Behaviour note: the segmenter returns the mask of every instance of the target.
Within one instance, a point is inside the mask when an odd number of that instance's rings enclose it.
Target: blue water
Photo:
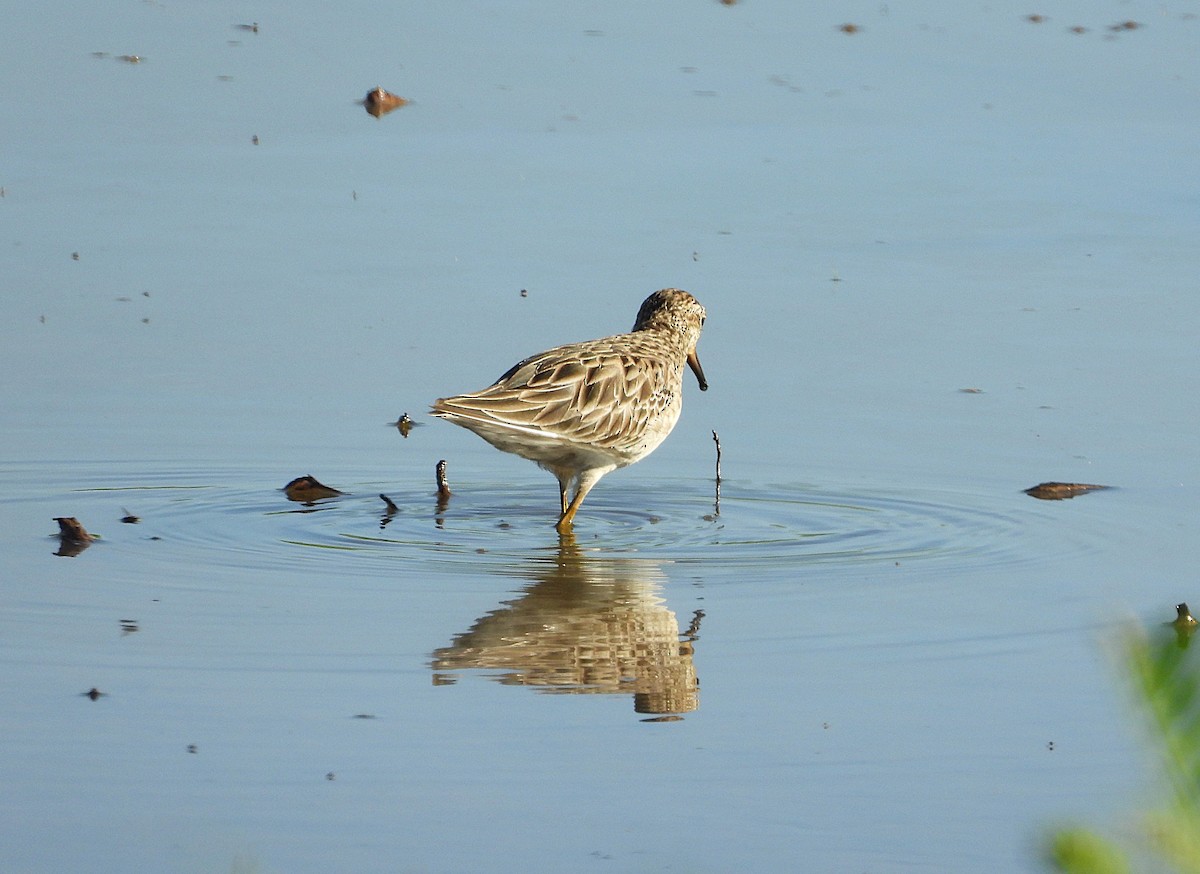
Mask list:
[[[1200,331],[1196,19],[1185,4],[1062,4],[1043,10],[929,3],[810,8],[782,2],[618,4],[179,6],[142,1],[9,11],[0,103],[0,372],[0,693],[0,852],[5,870],[360,871],[583,870],[1039,871],[1042,835],[1066,819],[1113,825],[1158,797],[1111,645],[1123,622],[1165,622],[1189,598],[1198,478],[1195,339]],[[710,312],[699,350],[711,390],[686,385],[681,424],[654,456],[605,478],[582,507],[573,543],[554,534],[557,492],[549,475],[425,414],[432,398],[482,387],[524,355],[558,344],[627,330],[646,293],[667,285],[691,290]],[[309,508],[286,500],[279,488],[307,473],[348,494]],[[1046,479],[1116,486],[1064,502],[1035,502],[1021,490]],[[59,556],[53,516],[74,516],[102,537],[74,557]],[[378,120],[355,103],[378,84],[413,102]],[[439,508],[432,471],[446,458],[454,496]],[[404,438],[387,424],[405,411],[422,424]],[[724,450],[718,505],[713,430]]]

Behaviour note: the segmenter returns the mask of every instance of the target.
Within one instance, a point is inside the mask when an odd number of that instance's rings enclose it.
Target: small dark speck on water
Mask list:
[[[407,438],[412,429],[416,423],[411,418],[405,411],[398,418],[395,422],[389,424],[397,428],[403,438]]]
[[[102,697],[106,696],[107,694],[100,691],[95,686],[86,692],[82,693],[82,697],[88,697],[90,700],[95,701]]]

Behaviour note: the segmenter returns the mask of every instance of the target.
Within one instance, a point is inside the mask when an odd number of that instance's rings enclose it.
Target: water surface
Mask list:
[[[0,357],[0,496],[3,840],[6,870],[604,870],[1036,871],[1043,830],[1066,817],[1116,823],[1155,790],[1106,643],[1127,618],[1164,622],[1188,598],[1196,513],[1197,332],[1196,19],[1180,4],[1061,4],[1037,25],[1020,10],[929,3],[822,10],[749,0],[740,4],[379,6],[122,4],[11,14],[4,57]],[[425,414],[430,399],[484,386],[522,356],[555,344],[627,330],[644,295],[668,284],[689,289],[710,311],[700,349],[711,391],[687,387],[682,422],[655,455],[597,485],[567,542],[553,532],[557,488],[547,474]],[[1116,486],[1065,502],[1037,502],[1020,491],[1045,479]],[[72,558],[58,555],[54,516],[74,516],[102,537]],[[308,473],[347,494],[309,507],[286,500],[280,487]],[[414,102],[378,120],[354,103],[378,84]],[[454,496],[439,507],[432,469],[445,458]],[[384,424],[406,411],[423,424],[405,438]],[[723,446],[719,504],[712,431]]]

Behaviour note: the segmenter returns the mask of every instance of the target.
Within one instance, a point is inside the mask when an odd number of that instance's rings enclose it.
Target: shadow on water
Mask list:
[[[660,716],[694,711],[699,707],[698,682],[693,657],[701,615],[698,611],[690,627],[681,635],[675,615],[657,595],[666,579],[657,563],[642,559],[603,557],[581,551],[573,535],[566,533],[553,557],[532,560],[522,566],[531,578],[515,597],[483,615],[467,630],[431,655],[435,683],[455,683],[455,672],[468,669],[488,670],[501,684],[528,686],[547,693],[632,695],[635,712]]]

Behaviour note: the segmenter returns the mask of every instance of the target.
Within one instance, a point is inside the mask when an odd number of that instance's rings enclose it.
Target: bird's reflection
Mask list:
[[[562,536],[558,553],[528,563],[521,572],[531,580],[519,595],[478,619],[470,629],[456,636],[450,645],[436,650],[431,657],[435,683],[453,683],[455,670],[480,669],[496,672],[496,679],[503,684],[531,686],[542,692],[584,694],[631,694],[636,712],[647,714],[678,714],[698,709],[698,683],[693,658],[701,614],[697,614],[682,637],[674,614],[657,594],[665,577],[657,565],[649,561],[598,556],[581,553],[572,535]]]

